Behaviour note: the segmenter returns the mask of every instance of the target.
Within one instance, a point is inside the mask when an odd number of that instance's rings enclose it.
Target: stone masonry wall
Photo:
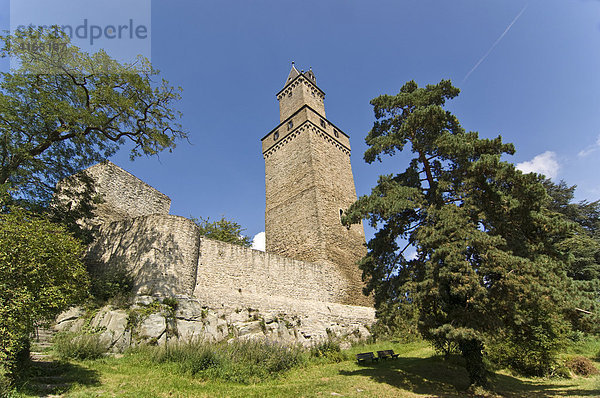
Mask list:
[[[168,214],[171,202],[169,197],[109,161],[106,161],[87,168],[85,172],[94,179],[96,192],[102,195],[104,202],[98,205],[95,213],[103,222],[153,214]]]
[[[296,260],[202,237],[198,228],[191,220],[177,216],[159,214],[112,222],[101,227],[99,238],[89,248],[86,260],[95,266],[106,269],[126,268],[134,276],[136,294],[148,294],[159,296],[181,295],[196,298],[206,305],[216,308],[247,307],[269,310],[276,309],[283,312],[299,314],[314,311],[337,318],[353,319],[357,313],[348,309],[353,307],[344,305],[348,287],[347,280],[336,266],[327,262],[313,263]],[[372,314],[373,308],[356,307],[360,311]]]
[[[280,107],[280,122],[284,121],[301,107],[302,105],[307,104],[313,108],[325,118],[324,97],[324,93],[319,89],[304,76],[302,76],[297,77],[280,92],[277,97]]]
[[[86,261],[104,269],[124,268],[130,272],[135,282],[134,290],[136,294],[154,294],[168,296],[177,294],[192,295],[195,286],[197,263],[199,252],[199,231],[194,222],[183,217],[157,214],[112,222],[102,226],[98,237],[88,250]]]
[[[341,223],[340,211],[346,211],[356,200],[356,195],[350,160],[350,156],[338,142],[315,126],[311,129],[310,142],[313,167],[321,172],[315,174],[315,184],[317,192],[317,204],[320,214],[322,239],[325,243],[324,252],[325,260],[333,264],[337,264],[339,270],[355,289],[349,289],[347,302],[358,305],[372,305],[372,301],[361,293],[362,281],[361,272],[357,264],[366,254],[365,237],[362,224],[354,224],[348,228]]]
[[[340,211],[344,211],[357,200],[350,161],[350,146],[348,137],[329,122],[309,108],[304,107],[292,119],[294,128],[284,136],[287,126],[280,126],[278,139],[273,131],[263,139],[263,153],[265,160],[266,208],[265,216],[266,226],[266,251],[287,257],[310,262],[335,266],[337,275],[344,279],[343,290],[344,298],[337,302],[355,305],[372,305],[372,300],[362,294],[362,278],[357,263],[366,253],[364,230],[361,224],[347,228],[341,224]]]
[[[315,175],[310,152],[303,149],[311,144],[306,126],[299,126],[281,147],[265,158],[266,182],[266,210],[265,214],[266,248],[267,252],[279,254],[286,257],[300,259],[311,262],[319,261],[324,242],[320,234],[319,227],[318,210],[316,206],[316,192],[314,188]]]
[[[194,295],[199,298],[214,305],[226,305],[254,301],[258,303],[263,299],[269,299],[273,297],[285,297],[297,300],[306,300],[328,302],[340,302],[343,296],[345,284],[340,274],[333,265],[309,263],[209,239],[201,238],[196,285]]]

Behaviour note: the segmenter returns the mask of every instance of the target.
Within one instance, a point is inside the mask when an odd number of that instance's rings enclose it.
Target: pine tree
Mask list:
[[[574,195],[576,186],[568,186],[563,180],[556,184],[547,178],[543,183],[551,199],[548,208],[560,214],[568,222],[572,223],[571,233],[558,240],[557,246],[569,255],[567,274],[573,280],[572,289],[577,292],[571,306],[567,311],[567,316],[576,330],[585,332],[600,333],[600,200],[592,202],[584,201],[573,203]]]
[[[363,158],[369,163],[400,151],[410,151],[414,155],[405,171],[398,174],[381,176],[370,195],[362,197],[348,209],[344,219],[345,223],[355,223],[364,218],[378,230],[368,244],[368,254],[360,263],[367,284],[365,293],[374,293],[377,309],[410,303],[419,307],[419,331],[438,348],[455,345],[465,359],[471,383],[482,386],[487,381],[483,357],[486,349],[501,344],[516,353],[511,365],[531,373],[542,373],[547,369],[569,326],[562,315],[566,300],[564,294],[569,284],[565,271],[565,255],[555,246],[555,238],[567,234],[571,225],[545,207],[549,199],[538,175],[521,173],[510,163],[501,161],[502,154],[514,154],[514,145],[502,143],[501,137],[481,140],[476,132],[465,132],[456,117],[443,108],[446,100],[456,97],[460,91],[443,79],[439,84],[419,88],[414,81],[406,83],[396,96],[383,95],[371,101],[377,120],[365,140],[369,147]],[[416,250],[416,255],[407,255],[411,247]]]

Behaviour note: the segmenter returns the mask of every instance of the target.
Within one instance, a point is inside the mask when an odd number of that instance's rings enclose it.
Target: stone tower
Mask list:
[[[293,65],[283,88],[277,95],[280,111],[280,123],[262,139],[262,152],[265,160],[266,182],[266,251],[292,258],[317,263],[326,263],[334,265],[340,273],[339,302],[357,305],[371,305],[371,301],[362,295],[361,273],[356,263],[366,253],[363,225],[353,225],[349,229],[341,224],[340,213],[356,201],[355,186],[351,169],[349,137],[325,117],[324,93],[317,85],[313,71],[299,72]]]

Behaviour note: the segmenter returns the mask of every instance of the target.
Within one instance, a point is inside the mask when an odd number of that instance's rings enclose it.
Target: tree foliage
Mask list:
[[[45,218],[13,207],[9,213],[0,214],[0,363],[9,368],[14,367],[17,354],[27,347],[28,339],[38,323],[51,320],[60,312],[87,296],[88,277],[81,260],[84,247],[61,226],[51,222]]]
[[[563,214],[569,220],[579,225],[593,238],[600,240],[600,200],[592,202],[584,200],[577,203],[573,203],[576,186],[568,186],[565,181],[561,181],[557,184],[553,183],[550,179],[545,179],[543,183],[551,199],[548,206],[550,210]]]
[[[574,328],[580,331],[598,333],[600,332],[600,201],[589,202],[584,200],[577,203],[573,202],[576,186],[568,186],[563,180],[556,184],[547,178],[543,183],[551,199],[548,208],[560,214],[566,220],[572,224],[572,233],[560,240],[557,245],[563,251],[567,253],[570,257],[566,271],[568,276],[574,280],[572,288],[578,294],[573,294],[572,306],[568,312],[568,316]]]
[[[252,239],[249,237],[242,234],[245,230],[241,225],[222,216],[220,220],[214,221],[210,221],[209,217],[205,218],[199,217],[201,218],[190,217],[190,219],[196,223],[200,229],[202,235],[208,238],[238,245],[245,247],[252,247]]]
[[[368,244],[368,253],[360,265],[367,283],[366,293],[374,292],[377,309],[410,304],[419,307],[418,327],[422,335],[438,347],[456,345],[465,359],[471,383],[485,384],[484,349],[499,335],[512,346],[527,351],[531,358],[545,358],[543,365],[512,364],[523,369],[540,373],[547,369],[569,326],[563,316],[569,284],[565,269],[566,256],[555,244],[570,233],[570,224],[545,207],[549,199],[538,175],[521,173],[510,163],[501,161],[501,155],[514,153],[514,145],[502,143],[501,137],[481,140],[476,132],[466,132],[453,114],[443,108],[446,100],[456,97],[460,91],[443,79],[439,84],[420,88],[412,81],[405,84],[396,96],[383,95],[372,100],[376,120],[366,139],[368,146],[364,158],[369,163],[402,150],[414,154],[406,170],[395,175],[382,175],[370,195],[361,197],[348,210],[343,221],[354,224],[364,218],[378,230]],[[417,251],[415,255],[407,255],[411,248]]]
[[[16,208],[15,203],[39,213],[45,212],[55,191],[57,182],[112,155],[121,147],[127,147],[132,158],[143,155],[157,155],[160,151],[173,149],[177,140],[186,137],[177,121],[178,114],[172,106],[180,97],[180,90],[157,78],[158,71],[145,59],[140,58],[133,64],[120,64],[102,51],[90,55],[71,45],[68,37],[57,28],[40,28],[18,31],[13,35],[0,36],[3,46],[0,52],[3,57],[11,57],[19,66],[9,72],[0,72],[0,248],[0,360],[13,367],[16,354],[24,348],[36,322],[48,320],[71,304],[87,295],[88,278],[80,259],[83,246],[62,228],[48,219]],[[76,221],[91,214],[96,200],[92,180],[85,179],[62,185],[64,190],[52,207],[53,220],[70,225],[77,233]]]
[[[143,155],[154,155],[165,149],[172,150],[177,139],[187,137],[176,120],[178,114],[172,108],[174,102],[180,98],[180,90],[170,86],[166,80],[155,81],[158,71],[145,59],[139,58],[135,64],[121,64],[102,51],[90,55],[69,44],[69,38],[59,30],[39,28],[16,32],[13,36],[1,36],[3,43],[2,56],[10,56],[21,65],[15,70],[0,73],[0,188],[11,192],[13,197],[47,204],[58,181],[110,156],[125,144],[129,148],[131,158]]]

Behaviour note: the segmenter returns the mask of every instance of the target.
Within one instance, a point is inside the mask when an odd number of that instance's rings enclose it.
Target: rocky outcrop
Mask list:
[[[218,309],[205,307],[197,299],[186,297],[161,301],[158,297],[142,296],[135,299],[136,303],[128,309],[118,309],[107,305],[93,312],[87,312],[79,308],[72,308],[58,317],[53,329],[60,331],[98,334],[111,352],[121,352],[129,347],[141,344],[154,344],[161,345],[167,342],[181,342],[202,341],[215,342],[234,339],[251,340],[266,340],[286,344],[298,344],[310,346],[326,339],[336,339],[347,345],[370,337],[370,331],[360,322],[348,322],[338,319],[324,319],[316,314],[313,317],[272,311],[262,311],[250,308],[224,308]]]

